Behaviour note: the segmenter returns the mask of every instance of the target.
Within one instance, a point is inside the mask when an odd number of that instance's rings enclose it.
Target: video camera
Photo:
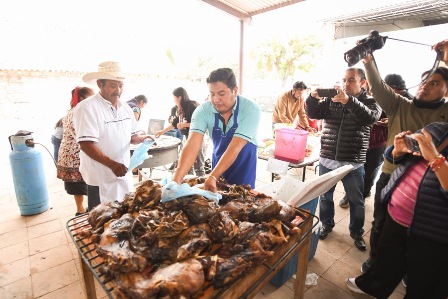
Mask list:
[[[369,54],[371,54],[376,50],[381,49],[384,45],[388,37],[386,36],[384,37],[380,35],[378,31],[372,30],[367,37],[359,41],[358,45],[348,51],[344,53],[344,58],[348,65],[350,67],[354,65],[364,58]]]

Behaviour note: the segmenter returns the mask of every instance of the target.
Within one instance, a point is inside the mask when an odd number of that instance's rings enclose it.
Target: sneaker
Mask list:
[[[332,228],[330,228],[322,227],[321,230],[319,237],[319,239],[323,240],[327,238],[329,233],[332,231]]]
[[[350,235],[354,240],[354,245],[361,251],[366,251],[367,247],[365,242],[362,236],[359,236],[351,234]]]
[[[364,292],[357,286],[355,282],[355,278],[347,278],[346,281],[346,285],[348,289],[356,293],[361,294],[365,294],[365,292]]]
[[[404,287],[407,288],[407,280],[408,278],[406,273],[401,282]]]
[[[339,202],[339,206],[342,208],[346,208],[349,207],[349,202],[347,197],[345,195]]]
[[[369,256],[369,258],[363,263],[361,267],[361,271],[362,273],[366,273],[374,264],[376,260],[373,257]]]

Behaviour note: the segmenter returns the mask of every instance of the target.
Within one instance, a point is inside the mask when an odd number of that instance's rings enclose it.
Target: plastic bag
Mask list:
[[[318,275],[314,273],[311,273],[306,275],[305,285],[317,285]]]
[[[201,189],[196,187],[192,187],[186,183],[180,185],[172,181],[163,186],[162,191],[161,199],[162,203],[168,202],[177,198],[192,195],[200,195],[204,197],[215,201],[217,205],[222,197],[221,194]]]
[[[147,159],[151,157],[147,152],[149,148],[153,145],[155,141],[149,138],[147,138],[135,149],[131,157],[130,162],[128,169],[128,172],[144,162]]]
[[[317,281],[319,277],[318,275],[314,273],[306,274],[305,285],[317,285]],[[294,273],[293,278],[296,279],[296,275]]]

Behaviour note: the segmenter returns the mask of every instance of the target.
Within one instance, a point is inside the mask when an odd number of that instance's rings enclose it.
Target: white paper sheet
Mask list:
[[[262,192],[266,194],[295,206],[300,206],[306,203],[326,192],[335,185],[348,173],[352,170],[353,166],[349,165],[346,165],[323,175],[302,182],[291,177],[285,177],[280,180],[256,189],[256,191]]]

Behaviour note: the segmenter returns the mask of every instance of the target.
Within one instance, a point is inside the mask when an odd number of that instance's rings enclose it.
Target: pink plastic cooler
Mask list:
[[[274,157],[277,159],[289,162],[294,164],[298,164],[303,162],[305,155],[307,139],[309,132],[304,130],[300,130],[289,128],[282,128],[276,130],[275,144]]]

